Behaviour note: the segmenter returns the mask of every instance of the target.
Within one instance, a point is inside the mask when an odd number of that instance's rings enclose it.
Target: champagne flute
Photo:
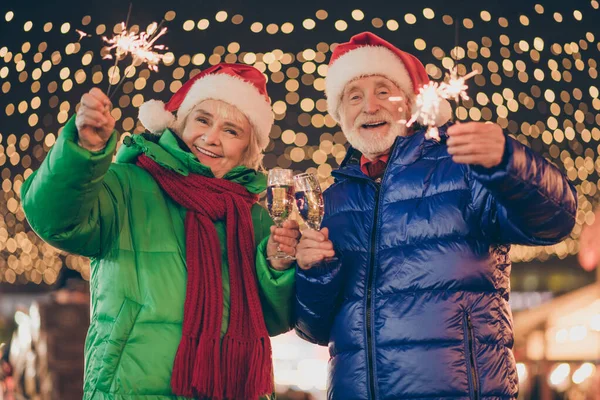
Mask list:
[[[320,230],[321,225],[324,215],[324,204],[322,191],[317,177],[313,174],[308,173],[304,173],[295,176],[294,181],[296,205],[301,217],[306,224],[308,228],[316,231]],[[336,261],[336,257],[325,258],[325,262]]]
[[[281,227],[291,214],[293,210],[294,196],[294,190],[293,171],[289,169],[271,169],[268,174],[267,199],[267,205],[268,211],[276,226]],[[295,258],[280,250],[278,245],[278,252],[273,256],[266,258],[269,260],[295,260]]]

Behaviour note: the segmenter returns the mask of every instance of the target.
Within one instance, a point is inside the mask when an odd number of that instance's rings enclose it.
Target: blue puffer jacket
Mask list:
[[[548,245],[558,242],[570,233],[574,225],[577,205],[576,191],[555,167],[516,141],[508,138],[503,163],[492,169],[457,164],[452,161],[445,145],[425,139],[424,131],[420,131],[411,136],[397,139],[381,184],[374,182],[360,171],[358,152],[351,152],[335,175],[336,181],[325,193],[325,218],[322,226],[328,227],[339,261],[297,272],[296,330],[299,336],[311,342],[330,347],[329,399],[513,399],[517,397],[518,385],[515,361],[512,353],[513,339],[511,311],[508,304],[510,271],[509,244]]]

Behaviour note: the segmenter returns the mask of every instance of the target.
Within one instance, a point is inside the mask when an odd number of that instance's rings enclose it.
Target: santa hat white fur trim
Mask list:
[[[351,81],[362,76],[380,75],[384,76],[392,81],[408,96],[414,96],[414,91],[412,81],[403,63],[394,53],[382,46],[365,46],[349,51],[338,58],[328,69],[326,84],[326,93],[328,105],[328,112],[339,124],[340,118],[338,107],[341,100],[344,88]]]
[[[195,106],[204,100],[210,99],[223,101],[238,108],[248,119],[255,129],[261,150],[265,149],[269,142],[269,135],[274,119],[270,104],[254,85],[239,78],[226,74],[210,74],[199,79],[192,85],[177,112],[177,120],[183,120]],[[175,117],[162,106],[162,112],[157,109],[157,100],[151,100],[141,105],[139,118],[143,125],[149,130],[156,133],[174,125]],[[167,120],[165,113],[169,114],[172,118]]]

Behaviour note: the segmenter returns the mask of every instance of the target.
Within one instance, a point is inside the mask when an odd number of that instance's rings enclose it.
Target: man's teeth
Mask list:
[[[381,126],[387,123],[388,122],[382,121],[381,122],[377,122],[373,123],[363,124],[362,126],[366,128],[371,128]]]
[[[216,154],[201,148],[197,146],[194,146],[199,152],[212,158],[220,158],[222,157]]]

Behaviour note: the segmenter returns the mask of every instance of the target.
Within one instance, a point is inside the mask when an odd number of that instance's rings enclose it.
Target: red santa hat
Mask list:
[[[139,119],[146,129],[153,133],[162,133],[164,129],[172,127],[176,121],[183,121],[194,107],[204,100],[210,99],[223,101],[239,109],[248,119],[254,128],[261,150],[265,149],[269,142],[269,134],[274,121],[270,99],[267,93],[265,76],[257,69],[249,65],[220,63],[203,71],[186,82],[171,98],[166,104],[158,100],[150,100],[142,104],[139,109]]]
[[[363,32],[352,37],[349,42],[339,44],[334,50],[329,65],[326,81],[326,93],[329,113],[338,123],[340,122],[339,107],[345,86],[350,82],[361,77],[377,75],[385,77],[393,82],[404,92],[406,96],[410,96],[413,100],[421,87],[430,81],[427,72],[422,64],[416,57],[397,48],[388,42],[370,32]],[[440,110],[435,125],[440,126],[450,121],[452,110],[448,102],[444,100],[440,105]]]

